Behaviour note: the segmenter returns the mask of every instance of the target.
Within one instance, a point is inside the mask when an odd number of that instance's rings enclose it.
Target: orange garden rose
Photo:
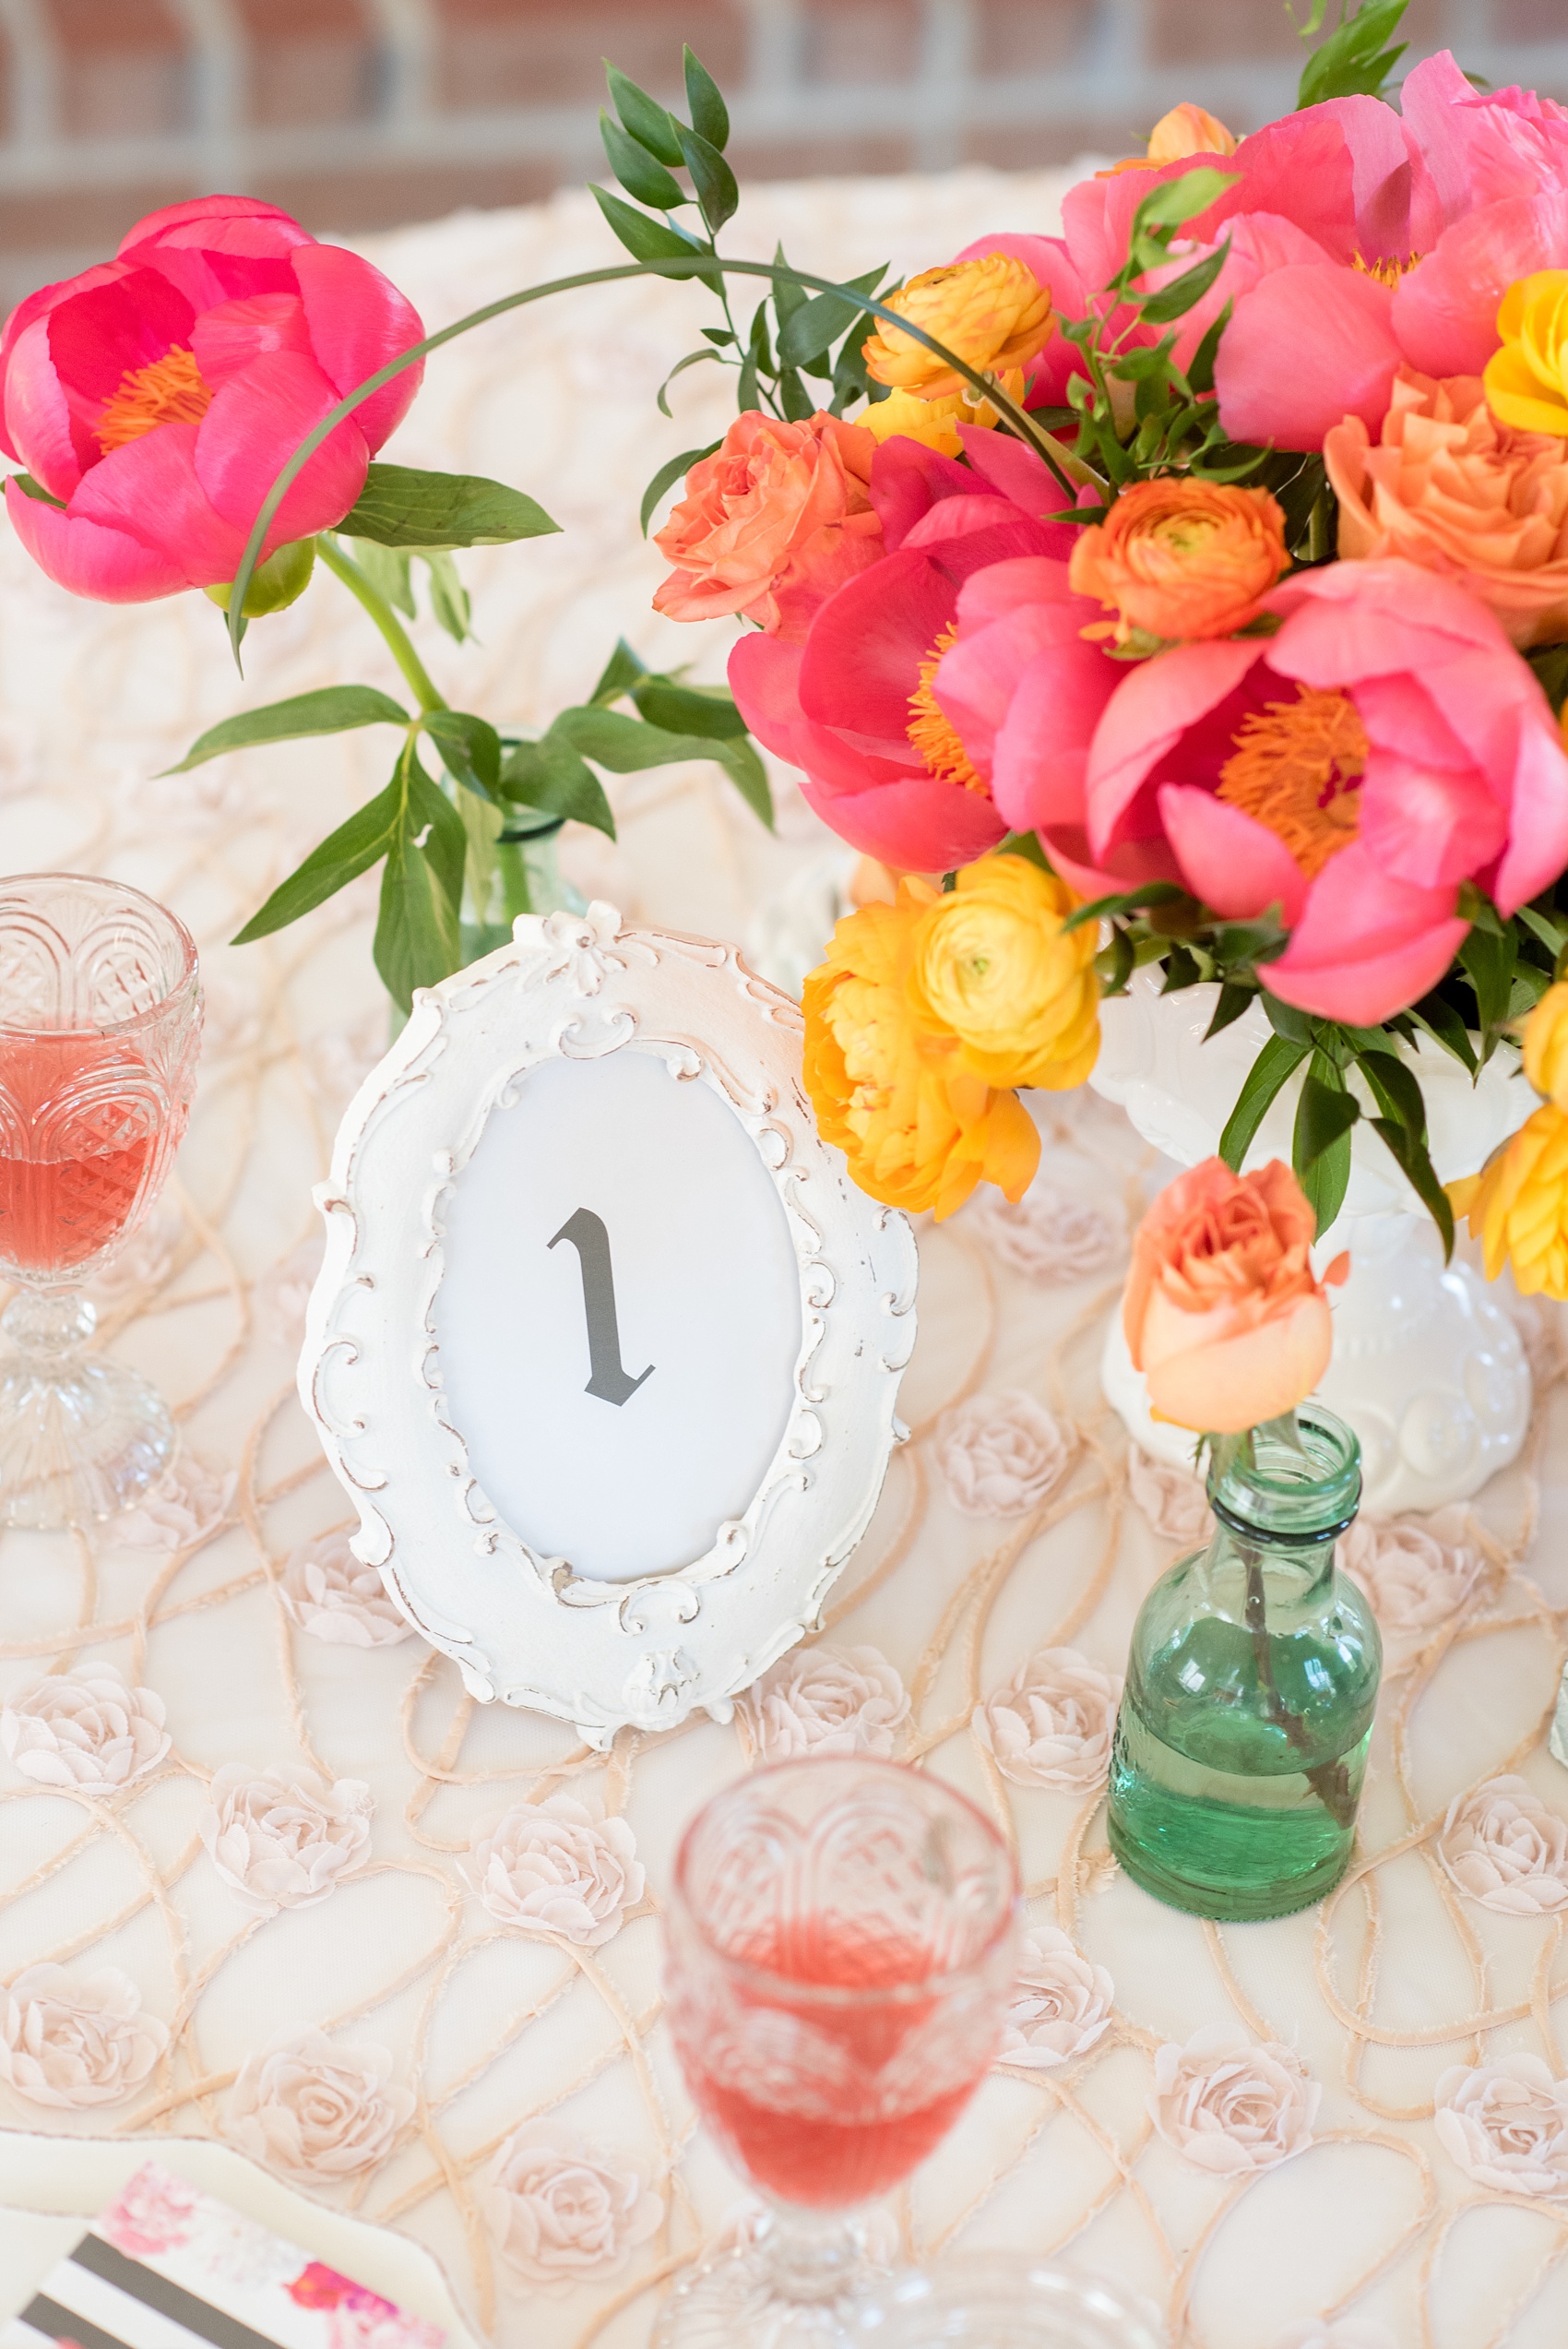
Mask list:
[[[941,894],[922,881],[904,878],[895,905],[873,903],[838,922],[825,962],[804,982],[804,1079],[823,1137],[844,1151],[853,1180],[873,1198],[913,1212],[932,1207],[940,1220],[961,1206],[982,1178],[996,1183],[1012,1201],[1021,1198],[1039,1166],[1039,1142],[1035,1126],[1013,1091],[996,1088],[971,1067],[957,1035],[931,1026],[911,1002],[910,975],[918,957],[921,918]]]
[[[1360,417],[1348,417],[1325,436],[1323,456],[1339,504],[1338,553],[1353,560],[1398,556],[1455,578],[1494,613],[1515,644],[1522,650],[1568,638],[1568,441],[1549,433],[1519,431],[1496,420],[1479,377],[1434,379],[1401,367],[1376,446]]]
[[[815,610],[829,594],[884,555],[882,524],[870,505],[869,482],[876,443],[863,428],[819,411],[808,421],[790,423],[750,410],[732,423],[719,450],[690,469],[684,495],[654,542],[675,566],[654,597],[655,607],[676,620],[691,620],[739,613],[790,640],[803,640]]]
[[[1315,1234],[1315,1216],[1291,1170],[1277,1161],[1241,1176],[1214,1157],[1179,1177],[1155,1198],[1137,1232],[1123,1301],[1123,1326],[1134,1365],[1144,1374],[1155,1416],[1207,1434],[1240,1432],[1292,1409],[1316,1386],[1331,1358],[1333,1324],[1325,1288],[1345,1279],[1349,1258],[1340,1255],[1319,1282],[1308,1253]]]
[[[1084,529],[1072,551],[1069,575],[1071,589],[1117,612],[1114,635],[1123,644],[1134,631],[1165,640],[1188,640],[1229,635],[1256,616],[1264,598],[1289,566],[1282,512],[1266,491],[1170,476],[1135,483],[1119,495],[1105,522]]]
[[[978,370],[1005,376],[1035,357],[1051,337],[1053,323],[1051,293],[1021,261],[999,252],[927,270],[887,299],[887,306],[921,328]],[[968,392],[971,387],[934,353],[898,328],[882,321],[861,346],[867,371],[875,381],[929,400]]]

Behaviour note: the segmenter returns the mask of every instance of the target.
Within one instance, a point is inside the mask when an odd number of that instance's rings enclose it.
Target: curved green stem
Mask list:
[[[449,707],[432,681],[398,616],[352,558],[345,554],[329,533],[322,532],[317,538],[317,552],[321,562],[348,587],[381,633],[400,672],[418,700],[422,713],[426,715]]]

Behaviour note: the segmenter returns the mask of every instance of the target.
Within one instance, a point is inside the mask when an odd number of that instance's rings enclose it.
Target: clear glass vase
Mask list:
[[[564,818],[521,807],[499,808],[465,790],[455,794],[469,835],[459,938],[464,967],[511,940],[513,921],[521,913],[545,913],[563,908],[574,912],[585,911],[585,900],[559,873],[558,843]]]
[[[1108,1835],[1118,1859],[1138,1884],[1170,1905],[1220,1921],[1268,1918],[1309,1906],[1328,1892],[1349,1863],[1381,1670],[1381,1642],[1375,1621],[1357,1585],[1335,1570],[1335,1544],[1355,1518],[1360,1493],[1360,1451],[1353,1431],[1313,1402],[1241,1435],[1215,1437],[1207,1487],[1218,1527],[1209,1546],[1170,1568],[1145,1601],[1134,1630],[1111,1774]]]

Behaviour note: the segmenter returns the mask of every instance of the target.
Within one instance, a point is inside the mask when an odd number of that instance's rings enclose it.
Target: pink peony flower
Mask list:
[[[1082,888],[1171,876],[1224,918],[1252,918],[1277,906],[1291,935],[1286,953],[1260,974],[1279,998],[1324,1017],[1371,1025],[1414,1002],[1443,974],[1467,931],[1457,909],[1460,882],[1473,880],[1508,914],[1550,883],[1568,862],[1568,754],[1544,694],[1493,616],[1455,583],[1397,559],[1334,565],[1295,576],[1267,600],[1284,622],[1276,637],[1189,644],[1121,670],[1079,638],[1076,613],[1063,616],[1064,566],[1036,562],[1002,565],[968,585],[959,601],[959,640],[936,669],[933,691],[1010,824],[1039,829],[1053,861]]]
[[[7,481],[6,504],[19,538],[51,578],[76,593],[111,602],[139,602],[233,578],[262,497],[298,443],[343,396],[423,334],[419,316],[380,272],[352,253],[318,243],[275,205],[216,195],[163,208],[133,226],[113,259],[30,295],[12,314],[0,339],[0,444],[57,503],[40,501]],[[359,496],[370,459],[408,410],[421,381],[418,366],[397,377],[336,429],[287,494],[267,536],[265,553],[339,521]]]
[[[904,871],[937,872],[969,862],[1000,842],[1009,825],[927,687],[956,617],[959,583],[988,566],[1025,554],[1068,554],[1074,527],[1041,519],[1062,507],[1063,495],[1042,460],[1016,442],[970,427],[965,436],[973,470],[908,439],[893,438],[879,449],[872,469],[871,499],[883,525],[885,558],[840,588],[817,611],[803,645],[755,632],[735,645],[728,663],[731,686],[750,728],[766,746],[804,772],[804,794],[819,816],[850,843]]]

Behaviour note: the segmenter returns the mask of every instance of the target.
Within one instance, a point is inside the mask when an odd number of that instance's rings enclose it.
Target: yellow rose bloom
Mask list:
[[[1568,269],[1538,270],[1510,287],[1498,310],[1497,326],[1503,346],[1487,364],[1483,380],[1488,405],[1501,423],[1524,431],[1568,436]]]
[[[925,271],[888,299],[887,306],[931,334],[977,370],[1005,374],[1036,356],[1052,333],[1052,298],[1023,263],[1000,253]],[[861,347],[868,372],[874,380],[926,399],[943,399],[968,388],[964,378],[923,345],[896,327],[881,321]]]
[[[1123,161],[1095,176],[1112,176],[1128,171],[1156,168],[1194,156],[1211,153],[1226,156],[1235,153],[1238,143],[1233,134],[1218,118],[1192,101],[1182,101],[1161,117],[1150,134],[1146,156]]]
[[[1523,1061],[1525,1076],[1535,1090],[1562,1110],[1568,1110],[1568,983],[1558,982],[1549,989],[1526,1021],[1523,1037]]]
[[[1063,924],[1080,901],[1064,883],[1022,856],[994,853],[961,870],[952,893],[926,892],[930,900],[915,924],[907,990],[911,1007],[922,1025],[957,1038],[967,1067],[992,1085],[1070,1089],[1087,1078],[1099,1050],[1098,984],[1094,966],[1099,936],[1092,923],[1067,933]]]
[[[932,1207],[940,1221],[961,1206],[982,1178],[996,1183],[1013,1201],[1022,1197],[1038,1167],[1040,1142],[1033,1123],[1014,1092],[995,1090],[967,1067],[956,1037],[924,1031],[912,1015],[907,989],[916,924],[934,893],[925,883],[905,879],[895,905],[871,904],[839,921],[826,960],[804,983],[804,1080],[823,1138],[844,1151],[853,1180],[873,1198],[913,1212]]]
[[[895,389],[883,400],[872,404],[853,421],[871,432],[879,444],[896,436],[909,437],[943,454],[957,459],[964,452],[959,425],[973,425],[991,430],[999,421],[999,411],[988,400],[970,398],[967,385],[961,391],[937,399],[925,399],[910,390]],[[1007,371],[1001,379],[1002,388],[1012,398],[1021,401],[1028,382],[1023,369]]]
[[[1471,1234],[1482,1243],[1487,1279],[1494,1279],[1507,1261],[1521,1293],[1568,1301],[1568,1113],[1548,1102],[1496,1151],[1479,1174],[1450,1185],[1447,1191],[1456,1215],[1468,1220]]]

